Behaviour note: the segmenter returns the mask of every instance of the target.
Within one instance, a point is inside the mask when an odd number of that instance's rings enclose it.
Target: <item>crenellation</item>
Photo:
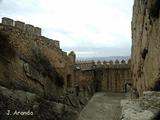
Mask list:
[[[2,20],[2,24],[12,26],[14,26],[14,20],[6,17],[3,17]]]
[[[30,37],[33,36],[31,37],[35,36],[39,36],[38,37],[36,40],[36,41],[41,43],[42,44],[47,46],[52,49],[53,47],[53,49],[55,48],[60,49],[60,44],[58,40],[56,40],[50,39],[41,35],[41,28],[37,27],[32,26],[34,25],[28,24],[23,23],[25,22],[19,21],[15,21],[12,19],[5,17],[2,18],[1,28],[3,28],[4,25],[4,29],[6,24],[8,29],[9,25],[10,27],[11,25],[13,30],[15,27],[15,31],[17,29],[21,30],[25,35],[26,32],[26,36]]]
[[[67,52],[64,52],[63,50],[63,55],[67,56]]]
[[[126,62],[127,61],[123,60],[122,59],[121,64],[126,64]]]
[[[79,68],[77,74],[77,77],[75,77],[79,79],[79,82],[80,80],[85,78],[86,80],[91,81],[94,83],[93,81],[97,81],[95,86],[97,86],[96,89],[96,91],[117,92],[125,92],[125,82],[131,80],[130,69],[130,65],[124,60],[120,60],[122,61],[116,60],[114,63],[112,60],[108,61],[103,61],[97,60],[99,61],[77,61],[75,67]],[[82,78],[78,76],[83,76]]]
[[[102,65],[101,61],[97,61],[97,65]]]
[[[114,63],[112,60],[108,61],[100,61],[100,60],[96,62],[92,60],[93,61],[76,61],[76,65],[78,66],[83,70],[97,68],[115,68],[120,69],[118,68],[123,69],[124,68],[125,69],[130,67],[130,63],[127,62],[127,64],[125,60],[122,60],[121,62],[118,60],[117,59]]]
[[[76,75],[81,74],[85,76],[86,75],[90,74],[91,76],[87,76],[86,79],[91,79],[95,77],[96,79],[96,75],[98,75],[97,78],[103,80],[103,78],[101,79],[103,76],[99,76],[105,74],[107,75],[108,73],[109,72],[113,73],[113,76],[119,76],[117,72],[115,71],[121,71],[123,74],[123,71],[129,71],[130,67],[129,65],[130,63],[128,60],[127,64],[125,60],[119,61],[120,60],[116,60],[114,63],[112,60],[108,61],[104,60],[105,61],[92,61],[94,60],[86,61],[79,61],[75,62],[76,58],[76,54],[72,51],[67,56],[67,53],[62,51],[60,48],[60,45],[58,40],[54,40],[41,35],[41,28],[37,27],[33,27],[35,26],[28,24],[23,23],[25,22],[11,20],[7,18],[3,18],[3,21],[1,25],[0,23],[0,29],[4,30],[8,32],[12,32],[14,34],[19,34],[23,36],[26,40],[33,40],[33,42],[37,45],[39,45],[44,48],[42,49],[47,49],[50,51],[54,50],[54,53],[55,51],[57,55],[61,55],[67,60],[69,64],[73,65],[73,67],[71,65],[70,68],[74,68],[73,70],[77,70],[75,71],[74,71]],[[109,78],[104,76],[104,79],[106,79]],[[114,81],[114,78],[111,78],[111,80],[113,79]],[[83,76],[82,79],[85,79]],[[68,79],[70,78],[66,78],[64,79]],[[60,64],[61,62],[57,63]],[[95,74],[94,76],[91,75]],[[71,72],[70,74],[72,74]],[[79,77],[81,77],[80,75]]]
[[[119,60],[116,60],[115,63],[117,66],[119,64]]]
[[[112,59],[111,61],[110,59],[109,64],[112,65],[113,63]]]
[[[103,63],[105,66],[107,63],[107,61],[104,60]]]
[[[53,40],[48,38],[44,36],[37,36],[37,38],[35,40],[37,44],[40,44],[47,47],[51,49],[53,49],[60,53],[61,54],[62,53],[63,55],[63,51],[59,48],[55,47],[54,43],[53,45]]]
[[[21,29],[23,32],[25,29],[25,23],[20,21],[15,21],[15,27]]]
[[[34,30],[34,34],[38,36],[41,36],[41,28],[37,27],[35,27]]]
[[[50,39],[44,36],[40,36],[39,39],[42,45],[43,43],[43,45],[48,47],[52,49],[55,47],[55,46],[52,39]]]
[[[12,19],[5,17],[2,18],[2,23],[3,25],[7,25],[12,26],[21,30],[24,32],[28,32],[29,34],[34,35],[41,36],[41,28],[37,27],[33,27],[35,26],[28,24],[23,23],[25,22],[19,21],[15,21]]]
[[[131,65],[131,60],[130,58],[127,62],[128,65]]]
[[[53,44],[58,48],[60,47],[60,44],[58,40],[53,40]]]
[[[25,27],[25,31],[29,33],[33,33],[34,35],[34,26],[29,24],[26,24]]]

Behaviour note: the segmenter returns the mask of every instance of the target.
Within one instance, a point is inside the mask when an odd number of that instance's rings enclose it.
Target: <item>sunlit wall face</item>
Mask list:
[[[99,57],[108,56],[130,56],[131,46],[131,21],[133,0],[73,0],[0,0],[0,16],[1,18],[5,16],[16,20],[20,20],[33,25],[38,26],[42,28],[42,34],[47,37],[58,40],[60,40],[60,45],[63,50],[68,51],[75,50],[77,56],[84,57],[91,57],[95,56]]]

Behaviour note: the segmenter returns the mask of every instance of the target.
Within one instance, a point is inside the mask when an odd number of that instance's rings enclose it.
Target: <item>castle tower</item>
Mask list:
[[[76,55],[75,55],[74,51],[71,51],[68,55],[68,56],[73,64],[75,64],[76,59]]]

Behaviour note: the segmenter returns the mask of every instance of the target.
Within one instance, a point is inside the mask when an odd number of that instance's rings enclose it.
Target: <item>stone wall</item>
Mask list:
[[[29,34],[34,34],[38,36],[41,36],[41,28],[35,27],[34,26],[29,24],[25,24],[24,22],[19,21],[15,21],[9,18],[3,17],[2,20],[2,24],[16,27],[17,28],[22,30],[23,31],[31,33]]]
[[[78,116],[79,111],[84,107],[88,100],[81,96],[73,94],[74,91],[68,92],[68,88],[73,89],[75,77],[74,65],[75,57],[72,59],[68,56],[66,52],[62,51],[59,46],[59,41],[54,41],[41,35],[41,30],[33,25],[29,25],[22,22],[16,21],[15,22],[11,19],[7,18],[3,18],[0,24],[0,109],[1,113],[0,114],[1,118],[6,120],[11,119],[22,120],[20,119],[29,120],[27,119],[36,120],[46,120],[50,119],[67,120],[75,120]],[[11,110],[12,113],[14,110],[21,111],[30,111],[35,115],[31,116],[7,116],[6,114],[7,110]]]
[[[83,86],[82,88],[88,91],[92,94],[95,92],[101,92],[99,91],[108,92],[125,92],[125,88],[127,83],[131,83],[130,63],[130,59],[127,64],[123,59],[120,63],[117,59],[115,62],[111,61],[107,61],[99,62],[101,61],[96,62],[92,61],[80,61],[76,63],[76,74],[77,72],[76,78],[77,82],[83,84],[79,86]]]
[[[131,64],[131,60],[130,59],[126,62],[125,60],[118,61],[120,60],[111,61],[113,60],[107,61],[99,61],[95,62],[94,60],[90,61],[76,61],[76,65],[81,69],[84,70],[88,70],[96,68],[115,68],[116,67],[121,68],[122,67],[123,68],[129,66]]]
[[[29,33],[27,34],[34,36],[32,35],[39,36],[38,40],[39,39],[41,39],[44,41],[42,42],[46,44],[44,45],[47,45],[51,47],[55,47],[60,48],[59,42],[58,40],[54,40],[41,36],[41,28],[37,27],[33,27],[35,26],[29,24],[25,24],[24,22],[19,21],[15,21],[9,18],[5,17],[3,17],[2,20],[2,24],[5,25],[15,27],[13,28],[18,29],[25,33]]]
[[[143,92],[143,91],[150,90],[160,90],[160,51],[160,36],[159,31],[160,33],[160,26],[159,28],[160,22],[159,12],[160,8],[160,1],[158,0],[135,0],[134,3],[133,9],[132,26],[132,55],[131,57],[132,63],[131,67],[132,71],[132,77],[134,85],[134,86],[138,91],[141,96]]]
[[[70,60],[66,53],[59,48],[58,43],[60,42],[56,41],[56,42],[48,38],[41,36],[41,32],[39,28],[16,21],[15,22],[11,19],[7,18],[3,18],[0,27],[0,64],[0,85],[4,86],[10,89],[26,90],[32,93],[35,93],[39,95],[54,99],[56,97],[62,95],[66,86],[67,75],[70,74],[71,76],[71,83],[74,78],[73,71],[73,67],[72,69],[73,64]]]

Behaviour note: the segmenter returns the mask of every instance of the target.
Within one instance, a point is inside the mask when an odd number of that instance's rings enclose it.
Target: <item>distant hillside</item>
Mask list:
[[[92,60],[96,61],[100,60],[101,61],[107,60],[105,61],[113,60],[114,61],[118,59],[120,61],[124,59],[126,62],[129,58],[130,60],[130,56],[110,56],[108,57],[91,57],[85,58],[87,57],[80,57],[76,59],[79,61],[88,61]]]

